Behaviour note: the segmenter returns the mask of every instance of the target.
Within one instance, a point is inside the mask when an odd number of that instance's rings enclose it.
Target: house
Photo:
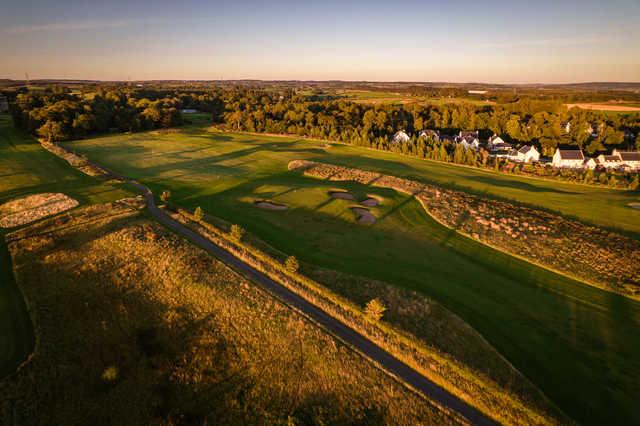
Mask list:
[[[526,163],[538,162],[540,158],[540,154],[538,150],[534,146],[530,145],[525,145],[517,150],[516,158],[517,157],[516,161],[520,161]]]
[[[0,113],[5,113],[9,111],[9,107],[7,99],[4,95],[0,95]]]
[[[613,154],[615,155],[606,155],[602,154],[597,157],[597,164],[607,169],[620,169],[623,163],[619,155]]]
[[[619,157],[623,165],[627,166],[628,169],[632,171],[640,171],[640,151],[620,151],[615,148],[611,154]]]
[[[480,146],[479,138],[471,136],[466,136],[464,137],[460,137],[456,138],[456,143],[462,145],[464,149],[469,149],[478,150]]]
[[[552,166],[558,168],[583,168],[585,159],[582,150],[569,150],[561,149],[557,148],[554,154],[552,161]]]
[[[440,139],[440,135],[438,131],[429,129],[425,129],[420,132],[419,137],[420,138],[428,138],[434,141],[438,142]]]
[[[402,130],[401,130],[397,132],[396,132],[393,137],[392,139],[392,143],[397,144],[401,144],[410,141],[410,138],[406,132]]]
[[[507,151],[513,149],[512,145],[508,143],[506,143],[503,139],[496,135],[494,135],[488,139],[488,147],[490,151]]]
[[[570,122],[566,121],[561,121],[560,124],[560,128],[566,133],[570,133],[571,126]]]
[[[463,138],[470,137],[479,138],[479,131],[460,131],[458,136],[459,138]]]
[[[186,114],[193,114],[198,112],[198,110],[196,109],[183,109],[182,108],[181,113]]]

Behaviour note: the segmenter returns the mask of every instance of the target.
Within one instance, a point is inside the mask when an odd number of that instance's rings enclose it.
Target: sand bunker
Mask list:
[[[629,203],[628,206],[634,209],[636,209],[640,210],[640,202],[631,202],[633,203]]]
[[[257,207],[264,209],[281,211],[282,210],[287,210],[288,207],[286,205],[280,204],[275,203],[267,201],[257,201],[253,204]]]
[[[358,207],[352,207],[351,210],[357,215],[357,219],[358,223],[365,224],[371,224],[375,223],[376,219],[374,215],[368,210],[364,208]]]
[[[32,222],[70,209],[76,207],[79,203],[75,200],[61,193],[43,193],[17,199],[6,203],[0,206],[0,227],[5,228],[9,228],[18,226]]]
[[[354,200],[354,196],[350,193],[346,191],[331,191],[329,194],[332,198],[348,200]]]
[[[370,197],[360,202],[360,204],[368,207],[372,207],[377,206],[380,202],[378,199]]]

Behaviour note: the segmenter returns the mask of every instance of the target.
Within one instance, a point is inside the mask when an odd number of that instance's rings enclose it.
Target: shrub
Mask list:
[[[194,216],[193,214],[194,219],[196,222],[200,222],[203,218],[204,214],[201,208],[199,207],[197,207],[194,212]]]
[[[118,371],[117,367],[113,366],[110,366],[104,370],[101,376],[102,380],[106,383],[112,383],[116,381],[118,377]]]
[[[299,268],[299,264],[295,256],[290,256],[286,259],[285,263],[285,267],[288,271],[293,273],[297,272]]]
[[[379,321],[383,317],[384,313],[387,309],[383,302],[378,299],[379,298],[374,298],[366,304],[365,311],[367,316],[375,321]]]
[[[242,227],[236,224],[231,225],[230,235],[231,237],[234,241],[239,242],[241,241],[245,231]]]
[[[171,192],[167,190],[164,190],[161,194],[160,198],[163,203],[167,203],[171,197]]]

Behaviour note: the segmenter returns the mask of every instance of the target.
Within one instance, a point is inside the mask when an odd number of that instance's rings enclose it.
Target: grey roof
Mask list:
[[[640,161],[640,152],[634,151],[621,152],[619,151],[618,153],[622,161]]]
[[[523,154],[525,154],[530,151],[533,147],[530,145],[526,145],[522,147],[517,151]]]

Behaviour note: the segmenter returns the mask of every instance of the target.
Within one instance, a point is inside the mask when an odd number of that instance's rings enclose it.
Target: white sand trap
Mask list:
[[[351,210],[357,215],[357,219],[358,223],[365,224],[372,224],[376,222],[376,219],[374,215],[368,210],[364,208],[358,207],[352,207]]]
[[[69,197],[61,193],[43,193],[29,196],[13,200],[0,206],[0,227],[5,228],[10,228],[33,222],[42,218],[57,214],[75,207],[79,204],[76,200]]]
[[[631,202],[633,203],[629,203],[628,206],[634,209],[640,210],[640,202]]]
[[[257,201],[253,204],[256,206],[263,209],[282,211],[283,210],[287,210],[288,207],[286,205],[265,201]]]
[[[346,191],[331,191],[329,194],[332,198],[348,200],[354,200],[354,195]]]
[[[370,197],[360,202],[360,204],[365,206],[368,207],[372,207],[377,206],[380,202],[379,200],[375,198]]]

